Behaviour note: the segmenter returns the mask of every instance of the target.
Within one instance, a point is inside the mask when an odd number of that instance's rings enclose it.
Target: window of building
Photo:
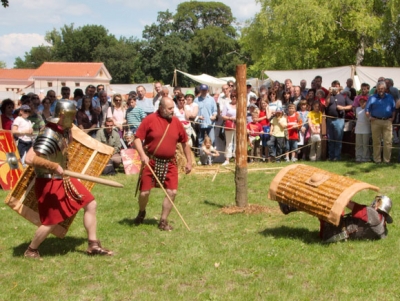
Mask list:
[[[66,83],[65,82],[61,82],[61,86],[64,87],[66,86]]]
[[[52,87],[52,82],[47,82],[47,86],[50,87]]]
[[[80,85],[80,83],[79,82],[75,82],[75,87],[79,87]]]

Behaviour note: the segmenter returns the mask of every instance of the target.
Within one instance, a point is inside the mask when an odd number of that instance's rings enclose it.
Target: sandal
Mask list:
[[[28,245],[28,249],[25,251],[24,256],[28,258],[36,259],[40,259],[40,255],[38,251],[38,249],[34,249],[29,246]]]
[[[138,215],[137,216],[133,221],[133,222],[135,225],[139,225],[143,223],[144,221],[144,219],[146,215],[146,211],[145,210],[143,211],[139,211]]]
[[[170,225],[169,225],[167,220],[165,220],[161,219],[158,225],[158,228],[161,230],[165,231],[169,231],[173,230],[173,227]]]
[[[86,252],[89,255],[101,255],[112,256],[113,254],[113,252],[109,250],[102,248],[101,244],[99,240],[89,240],[88,243],[88,248]]]

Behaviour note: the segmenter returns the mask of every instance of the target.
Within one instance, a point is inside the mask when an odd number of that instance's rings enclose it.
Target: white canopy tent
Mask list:
[[[264,72],[271,80],[276,81],[276,80],[283,84],[286,79],[291,79],[294,86],[295,85],[300,85],[300,81],[304,79],[307,81],[307,86],[310,87],[312,81],[317,75],[321,76],[323,81],[322,86],[327,87],[331,87],[331,82],[338,79],[343,87],[347,79],[352,77],[352,66],[343,66],[341,67],[326,68],[316,69],[294,70],[279,70],[275,71],[271,70],[265,70]]]
[[[400,86],[400,68],[390,67],[371,67],[357,66],[356,69],[357,74],[361,83],[367,83],[372,87],[376,85],[378,78],[382,76],[386,78],[391,78],[394,82],[394,86]]]
[[[213,88],[216,89],[220,88],[222,85],[226,84],[228,80],[221,79],[205,74],[197,75],[193,75],[176,69],[176,71],[177,71],[182,74],[199,83],[208,85],[208,86]]]

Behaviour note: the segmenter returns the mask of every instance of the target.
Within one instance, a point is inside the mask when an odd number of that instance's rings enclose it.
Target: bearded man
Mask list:
[[[173,116],[175,104],[173,100],[164,96],[160,102],[158,111],[146,117],[139,126],[135,135],[134,143],[137,150],[144,165],[141,176],[139,202],[139,213],[133,222],[137,225],[142,224],[146,215],[146,207],[149,199],[150,191],[153,187],[157,187],[158,183],[148,166],[149,165],[154,171],[157,177],[165,188],[168,195],[173,202],[177,193],[178,183],[178,170],[175,155],[177,143],[181,143],[187,160],[185,169],[186,173],[190,173],[192,167],[191,154],[191,150],[187,140],[189,139],[183,126],[179,119]],[[158,226],[160,230],[169,231],[173,229],[168,223],[167,219],[173,206],[167,196],[163,199],[161,218]]]

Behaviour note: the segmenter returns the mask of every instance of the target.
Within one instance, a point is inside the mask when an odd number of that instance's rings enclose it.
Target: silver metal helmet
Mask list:
[[[390,213],[392,206],[392,202],[390,198],[386,196],[382,195],[383,196],[376,196],[374,200],[371,205],[373,207],[382,212],[386,213],[385,218],[385,219],[387,223],[391,223],[394,221],[393,220],[389,213]]]
[[[57,123],[61,121],[60,125],[64,128],[71,128],[73,124],[76,114],[76,108],[74,104],[70,101],[66,100],[58,100],[56,104],[55,109],[54,116],[47,119],[48,122]]]

